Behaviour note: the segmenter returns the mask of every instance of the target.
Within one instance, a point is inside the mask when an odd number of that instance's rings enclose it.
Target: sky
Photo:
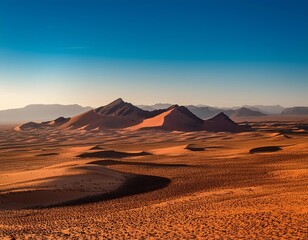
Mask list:
[[[184,104],[202,104],[221,107],[227,107],[258,104],[269,105],[279,104],[287,107],[294,106],[308,106],[308,0],[136,0],[0,0],[0,109],[16,108],[31,104],[43,103],[77,104],[95,107],[103,105],[119,97],[135,104],[151,104],[162,102]]]

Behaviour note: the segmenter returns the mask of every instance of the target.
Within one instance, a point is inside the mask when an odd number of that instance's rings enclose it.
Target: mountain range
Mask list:
[[[287,108],[282,111],[282,114],[287,115],[308,115],[308,107],[293,107],[291,108]]]
[[[208,116],[207,117],[212,116],[218,112],[224,111],[228,115],[234,115],[235,117],[236,113],[235,111],[241,109],[241,108],[248,109],[252,110],[256,112],[261,112],[261,113],[270,115],[273,114],[281,114],[285,108],[279,105],[271,105],[267,106],[263,105],[255,105],[251,106],[249,105],[245,105],[241,107],[223,108],[213,107],[205,105],[200,104],[198,105],[188,105],[187,107],[192,111],[199,109],[198,108],[203,109],[200,111],[205,112],[201,114]],[[151,111],[152,110],[166,108],[172,105],[173,104],[167,103],[157,103],[159,104],[149,105],[136,105],[142,109]],[[257,113],[256,117],[259,114]],[[229,111],[228,113],[225,111]],[[256,115],[251,115],[254,116]]]
[[[90,107],[83,107],[77,104],[71,105],[49,104],[32,104],[34,105],[29,105],[23,108],[3,110],[0,110],[0,124],[14,124],[23,123],[31,121],[36,122],[47,121],[51,119],[55,119],[62,115],[64,118],[75,116],[93,109]],[[308,115],[308,107],[300,107],[284,108],[280,105],[268,106],[258,105],[252,106],[244,105],[243,107],[225,108],[220,108],[203,105],[187,105],[187,109],[201,119],[208,119],[213,117],[223,111],[228,117],[253,117],[276,114],[289,115]],[[166,103],[159,103],[152,105],[141,105],[133,106],[139,109],[137,112],[141,113],[141,110],[152,112],[156,110],[166,109],[172,106],[172,104]],[[100,114],[104,114],[113,109],[99,109]],[[133,107],[131,106],[125,106],[129,109],[122,109],[123,113],[124,113]]]
[[[23,108],[3,110],[0,110],[0,123],[21,123],[31,121],[39,122],[41,121],[45,121],[59,117],[59,116],[68,117],[76,115],[91,109],[91,107],[83,107],[77,104],[71,105],[49,104],[32,104],[34,105],[29,105]]]
[[[198,107],[191,105],[187,106],[187,108],[193,113],[199,117],[203,119],[211,118],[221,112],[223,112],[230,117],[238,117],[257,116],[263,116],[267,114],[265,114],[261,112],[256,110],[252,110],[248,108],[243,107],[238,109],[222,109],[210,107]]]
[[[124,101],[120,98],[107,105],[94,109],[92,109],[81,114],[68,118],[60,117],[54,120],[40,123],[29,122],[16,128],[16,130],[23,130],[47,128],[57,128],[65,130],[68,129],[91,130],[124,129],[122,130],[132,131],[148,129],[155,129],[169,131],[198,131],[203,130],[217,132],[223,131],[232,132],[238,132],[250,130],[248,126],[239,125],[234,122],[225,114],[221,112],[211,119],[205,120],[198,117],[194,114],[185,106],[173,105],[165,109],[162,109],[150,111],[144,110]]]
[[[285,108],[279,105],[266,106],[264,105],[255,105],[251,106],[249,105],[245,105],[242,107],[224,108],[212,107],[204,105],[187,105],[186,107],[193,113],[197,116],[203,119],[211,118],[221,112],[223,112],[230,117],[253,117],[269,115],[308,115],[308,107],[297,107]],[[136,105],[142,109],[150,111],[157,109],[166,108],[171,106],[173,104],[163,103],[151,105]]]

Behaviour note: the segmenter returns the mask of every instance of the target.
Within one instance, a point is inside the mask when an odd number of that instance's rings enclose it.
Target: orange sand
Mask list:
[[[281,125],[264,122],[252,124],[255,131],[241,133],[179,132],[181,131],[166,132],[155,130],[141,131],[88,131],[49,129],[37,131],[18,132],[6,129],[0,130],[0,226],[0,238],[67,239],[219,239],[308,239],[308,138],[307,131],[296,131],[299,127],[296,121],[288,121]],[[156,190],[108,200],[85,204],[42,209],[27,209],[17,210],[16,208],[61,202],[86,196],[114,191],[131,178],[140,175],[157,176],[171,180],[169,184]],[[76,158],[80,153],[102,151],[90,148],[98,145],[103,149],[125,152],[148,152],[152,155],[114,159],[98,158],[84,159]],[[280,146],[280,151],[249,154],[250,149],[267,146]],[[185,149],[188,144],[202,147],[205,151],[192,151]],[[135,188],[156,184],[152,182],[136,182]],[[150,125],[161,124],[160,120]]]

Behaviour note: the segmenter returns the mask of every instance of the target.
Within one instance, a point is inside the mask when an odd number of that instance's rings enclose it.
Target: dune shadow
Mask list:
[[[38,154],[34,156],[52,156],[59,155],[59,153],[44,153],[42,154]]]
[[[162,164],[156,163],[142,162],[122,161],[109,159],[107,160],[100,160],[87,163],[90,164],[96,164],[104,166],[122,165],[129,165],[138,166],[155,167],[186,167],[190,165],[184,164]]]
[[[86,197],[74,200],[64,202],[47,206],[39,207],[37,208],[44,208],[63,207],[68,206],[88,204],[97,202],[110,200],[143,193],[148,192],[154,191],[165,187],[170,184],[171,180],[167,178],[157,176],[143,175],[139,175],[129,179],[118,189],[109,193],[105,193]]]
[[[89,152],[83,153],[77,156],[77,157],[82,158],[119,158],[132,157],[143,156],[152,155],[152,154],[145,152],[138,152],[134,153],[128,152],[123,152],[111,150],[104,150],[106,151]]]
[[[250,154],[259,153],[274,152],[282,150],[282,148],[278,146],[263,146],[265,147],[260,147],[254,148],[249,151]]]
[[[193,144],[188,144],[185,148],[186,150],[195,151],[204,151],[205,149],[205,147],[203,147]]]
[[[98,145],[95,146],[89,149],[90,150],[103,150],[104,148]]]
[[[198,145],[199,144],[188,144],[185,148],[186,150],[195,151],[205,151],[206,149],[210,149],[223,148],[220,146],[206,146],[206,147]]]

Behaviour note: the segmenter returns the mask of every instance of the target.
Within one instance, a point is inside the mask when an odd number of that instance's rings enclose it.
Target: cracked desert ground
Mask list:
[[[18,132],[4,126],[0,131],[0,239],[7,239],[308,239],[308,151],[307,118],[300,121],[260,122],[251,123],[255,131],[242,133],[178,132],[146,131],[126,132],[122,131],[38,130]],[[269,146],[268,150],[280,150],[274,151],[249,153],[250,149]],[[189,144],[192,148],[186,149]]]

